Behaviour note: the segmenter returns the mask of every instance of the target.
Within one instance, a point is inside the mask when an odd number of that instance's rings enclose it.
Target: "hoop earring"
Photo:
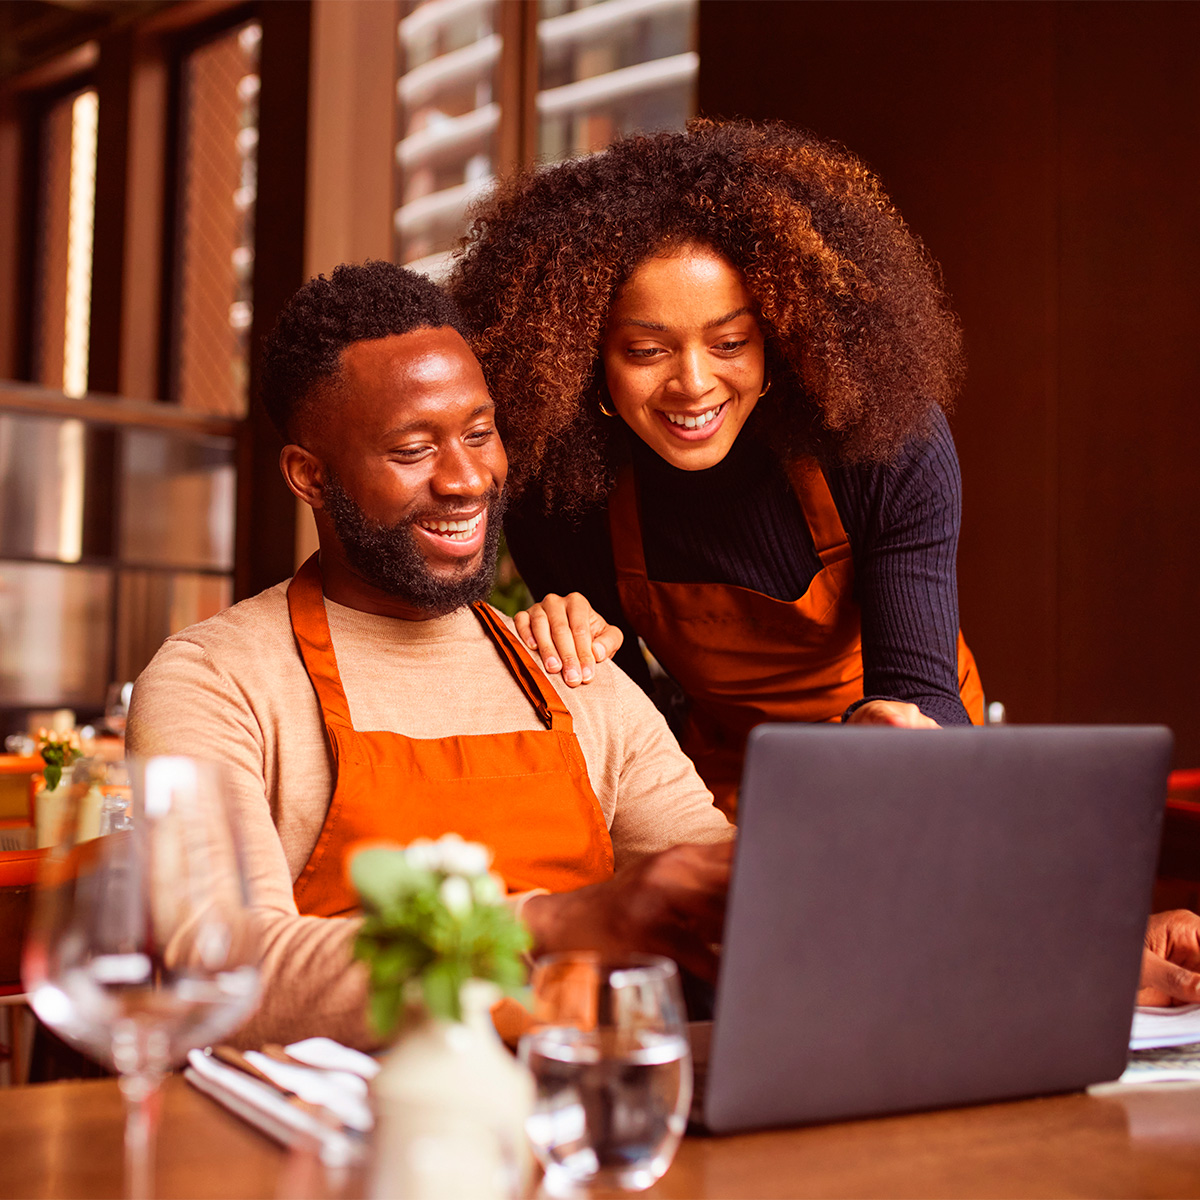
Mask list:
[[[608,418],[615,418],[619,415],[615,411],[611,411],[605,406],[604,399],[607,394],[607,389],[606,385],[602,383],[598,397],[598,408],[602,415]]]
[[[770,390],[772,383],[771,377],[768,374],[765,385],[760,393],[758,398],[764,397]]]

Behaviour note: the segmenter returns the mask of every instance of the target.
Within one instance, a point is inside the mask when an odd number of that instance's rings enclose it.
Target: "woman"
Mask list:
[[[919,727],[982,721],[982,691],[958,625],[954,564],[960,505],[957,459],[944,417],[962,373],[961,339],[932,262],[866,168],[842,149],[781,125],[695,122],[686,133],[626,139],[600,154],[518,177],[480,210],[450,286],[472,325],[513,467],[516,501],[505,527],[516,562],[534,594],[581,592],[628,635],[617,661],[650,688],[636,633],[691,702],[682,742],[719,801],[733,798],[748,730],[762,720],[846,721]],[[522,632],[552,655],[544,613],[535,607]]]

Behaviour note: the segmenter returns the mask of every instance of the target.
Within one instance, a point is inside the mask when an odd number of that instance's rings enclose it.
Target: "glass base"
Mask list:
[[[599,1191],[643,1191],[654,1185],[665,1173],[669,1165],[669,1159],[659,1158],[643,1164],[602,1168],[590,1171],[572,1170],[564,1165],[550,1165],[546,1167],[540,1191],[544,1195],[564,1199],[583,1196]]]

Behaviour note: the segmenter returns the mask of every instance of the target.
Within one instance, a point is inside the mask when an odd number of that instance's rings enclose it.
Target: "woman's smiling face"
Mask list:
[[[612,307],[602,347],[604,370],[613,407],[626,424],[663,459],[681,470],[702,470],[718,464],[728,453],[759,398],[764,382],[764,342],[755,304],[739,272],[727,259],[706,245],[687,244],[643,261],[620,289]]]

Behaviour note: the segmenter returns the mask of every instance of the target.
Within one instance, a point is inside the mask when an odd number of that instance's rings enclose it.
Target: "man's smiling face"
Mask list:
[[[326,416],[311,446],[326,465],[321,507],[334,529],[348,568],[364,582],[401,602],[410,617],[427,619],[486,597],[492,587],[507,461],[494,421],[494,408],[477,360],[460,334],[447,326],[354,343],[341,354],[341,368],[324,408]]]

